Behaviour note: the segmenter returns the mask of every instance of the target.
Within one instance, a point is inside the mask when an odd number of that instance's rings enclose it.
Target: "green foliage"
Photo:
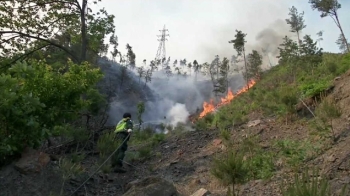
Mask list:
[[[287,184],[283,183],[281,185],[282,196],[329,196],[334,195],[334,191],[331,190],[329,182],[326,178],[322,177],[319,177],[319,173],[318,170],[313,170],[312,174],[310,175],[307,169],[301,174],[295,174],[293,182]],[[346,187],[347,186],[344,186],[340,193],[340,196],[344,196],[347,194]]]
[[[108,132],[110,133],[106,133],[100,136],[97,142],[97,150],[99,151],[100,155],[102,158],[106,158],[116,149],[120,146],[122,141],[119,140],[114,132]]]
[[[299,32],[306,27],[304,19],[304,12],[300,13],[298,11],[293,5],[289,10],[290,12],[289,11],[290,18],[288,19],[286,19],[286,23],[290,25],[291,32],[296,32],[298,36],[298,39],[300,39],[299,36]]]
[[[1,44],[1,52],[0,56],[12,57],[13,56],[21,56],[24,58],[29,55],[17,55],[20,53],[32,53],[43,47],[47,48],[46,52],[41,51],[36,54],[38,59],[41,59],[53,55],[55,59],[60,61],[69,55],[76,62],[81,62],[87,60],[93,61],[97,54],[107,52],[107,46],[104,42],[106,37],[114,32],[114,16],[108,14],[104,8],[95,11],[87,7],[89,0],[83,1],[67,1],[63,2],[50,0],[46,1],[41,0],[35,1],[27,1],[10,0],[0,2],[0,18],[2,19],[0,22],[0,41],[7,44]],[[29,21],[22,19],[31,18]],[[57,53],[57,49],[62,50]],[[86,17],[81,18],[82,15]]]
[[[79,163],[73,162],[71,159],[67,158],[61,158],[59,161],[59,169],[62,174],[63,182],[62,181],[61,191],[60,195],[63,195],[64,186],[67,181],[80,175],[84,173],[84,170],[81,164]]]
[[[294,86],[283,86],[285,87],[281,87],[280,94],[281,103],[283,103],[286,109],[286,113],[289,114],[291,114],[295,112],[295,106],[298,102],[297,94],[296,93],[295,88],[292,87]]]
[[[249,172],[249,176],[255,179],[268,179],[273,176],[275,170],[274,161],[274,154],[271,152],[265,152],[261,150],[260,152],[251,157],[247,160],[247,167],[250,168]]]
[[[341,8],[341,4],[337,1],[339,0],[309,0],[310,5],[311,3],[311,8],[320,12],[322,14],[320,15],[322,18],[328,16],[332,18],[336,25],[339,29],[341,33],[336,43],[339,45],[341,50],[345,50],[345,49],[349,52],[350,52],[350,48],[349,43],[348,43],[343,31],[339,20],[338,10]]]
[[[202,118],[197,120],[195,123],[195,129],[198,130],[204,130],[211,126],[212,122],[213,122],[214,116],[211,112],[210,114],[208,114]]]
[[[249,168],[248,177],[254,179],[266,179],[270,178],[275,170],[274,161],[275,156],[274,156],[273,152],[264,150],[258,145],[257,137],[252,137],[245,138],[239,148],[240,151],[245,153],[246,159],[246,167]]]
[[[148,127],[143,130],[140,130],[134,131],[129,143],[131,146],[135,146],[137,148],[137,152],[135,153],[129,153],[126,155],[127,159],[132,161],[137,160],[144,160],[148,158],[152,155],[152,150],[162,142],[166,139],[166,135],[162,133],[155,133],[154,130]]]
[[[106,133],[100,136],[97,142],[97,149],[99,152],[100,156],[98,161],[97,164],[100,165],[120,146],[122,142],[121,140],[117,138],[115,133],[113,132],[108,132],[110,133]],[[111,164],[107,164],[109,163],[105,164],[101,167],[102,172],[107,173],[111,172],[112,169]]]
[[[287,140],[280,140],[276,142],[275,147],[276,145],[278,152],[279,150],[279,155],[286,159],[286,163],[290,166],[295,168],[299,168],[300,163],[304,162],[308,157],[314,150],[314,149],[307,140],[302,142],[290,140],[286,139]]]
[[[319,95],[327,90],[331,85],[331,81],[326,79],[324,79],[322,80],[314,81],[310,82],[306,82],[300,85],[299,88],[303,97],[313,97]]]
[[[290,74],[290,67],[285,65],[290,65],[288,59],[301,59],[297,54],[297,49],[294,56],[292,51],[284,48],[282,54],[280,65],[273,67],[269,71],[262,73],[261,80],[247,92],[237,97],[228,105],[219,109],[215,114],[203,118],[196,122],[197,129],[205,129],[208,127],[217,127],[221,129],[225,129],[247,121],[246,115],[253,111],[257,111],[262,112],[266,115],[276,115],[282,117],[286,115],[292,117],[296,111],[295,105],[299,102],[299,98],[303,99],[310,97],[318,96],[327,90],[332,84],[334,77],[338,76],[350,69],[350,54],[339,55],[326,53],[322,55],[322,62],[315,66],[311,66],[315,61],[311,57],[309,63],[307,58],[303,59],[299,64],[293,65],[296,74],[294,80],[294,76]],[[334,63],[333,68],[329,69],[330,63]],[[319,58],[315,52],[315,58]],[[299,47],[296,44],[296,49]]]
[[[228,42],[231,43],[232,43],[234,48],[236,51],[238,55],[239,56],[240,56],[244,53],[245,49],[245,45],[246,41],[245,38],[247,34],[245,34],[241,31],[240,30],[236,30],[235,39]]]
[[[310,177],[308,172],[307,171],[299,175],[296,174],[294,178],[294,182],[289,184],[290,185],[285,188],[283,186],[283,195],[286,196],[297,196],[301,195],[320,196],[324,196],[331,195],[330,188],[329,190],[329,185],[326,179],[319,180],[318,176],[315,172],[313,176],[314,177]]]
[[[79,65],[73,63],[69,61],[67,67],[61,67],[67,71],[62,74],[48,65],[43,61],[37,61],[33,60],[28,62],[18,63],[0,76],[0,88],[3,93],[0,94],[0,119],[1,123],[0,128],[0,151],[1,163],[9,155],[20,153],[24,147],[38,147],[43,139],[53,134],[62,134],[56,131],[59,130],[64,131],[64,129],[58,129],[57,126],[61,126],[75,119],[79,116],[79,112],[89,111],[93,102],[97,99],[92,100],[87,97],[83,99],[81,96],[88,92],[96,91],[95,84],[102,76],[99,70],[92,67],[86,63]],[[75,138],[80,137],[81,141],[85,140],[87,136],[81,128],[70,131],[70,135]]]
[[[332,16],[333,16],[336,14],[337,10],[341,8],[341,4],[337,2],[339,1],[337,0],[309,0],[309,2],[311,5],[312,9],[317,9],[320,13],[321,11],[321,17]]]
[[[261,55],[255,50],[253,50],[252,53],[248,54],[247,59],[247,70],[245,74],[248,79],[257,79],[259,78],[262,71],[262,70],[261,66],[263,62],[262,61],[262,55]]]
[[[84,171],[83,167],[78,163],[73,162],[71,159],[65,158],[63,158],[59,160],[59,166],[60,170],[62,173],[63,180],[66,181],[75,177],[83,173]]]
[[[336,141],[336,137],[334,128],[333,127],[333,120],[340,117],[342,113],[342,111],[341,109],[333,100],[325,98],[325,100],[324,98],[318,107],[317,106],[316,112],[317,118],[318,116],[324,125],[325,125],[324,128],[330,130],[332,133],[333,137],[333,141]]]
[[[142,119],[142,115],[145,111],[145,106],[144,102],[139,102],[137,105],[137,110],[138,108],[137,113],[137,117],[139,124],[140,129],[143,122]]]
[[[235,185],[240,183],[244,183],[248,179],[248,175],[249,170],[244,162],[244,156],[242,153],[231,151],[230,151],[221,158],[217,158],[213,160],[213,165],[210,172],[224,184],[227,185],[232,185],[232,192],[235,193]]]
[[[337,75],[339,75],[343,73],[344,73],[350,69],[350,53],[348,53],[344,55],[341,60],[340,63],[339,67],[337,69]]]
[[[213,91],[217,97],[220,93],[222,93],[226,92],[228,88],[228,84],[227,80],[229,67],[229,61],[227,58],[223,58],[222,62],[217,54],[212,62],[209,67],[209,72],[213,86]]]

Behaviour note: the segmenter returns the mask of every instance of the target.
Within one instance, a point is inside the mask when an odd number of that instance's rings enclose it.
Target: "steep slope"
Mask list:
[[[150,151],[145,143],[133,143],[137,138],[135,134],[131,139],[126,162],[127,173],[121,174],[99,172],[91,177],[85,185],[78,191],[78,195],[123,195],[126,185],[130,182],[153,175],[158,175],[174,183],[180,193],[188,196],[200,188],[205,188],[218,195],[225,195],[227,187],[222,185],[209,171],[213,168],[212,161],[218,155],[222,155],[230,148],[246,153],[248,159],[251,148],[258,149],[261,154],[273,161],[269,162],[255,154],[263,164],[252,169],[259,170],[256,180],[252,180],[239,186],[241,195],[280,195],[281,181],[293,181],[293,175],[300,172],[307,167],[317,167],[330,183],[332,192],[339,192],[342,186],[349,183],[350,165],[350,150],[348,144],[350,140],[350,70],[332,80],[333,88],[329,89],[326,99],[334,99],[341,110],[341,116],[332,122],[336,137],[335,143],[327,136],[333,134],[328,131],[315,129],[315,120],[312,116],[321,114],[316,111],[320,108],[319,97],[315,97],[309,101],[299,102],[307,113],[313,110],[313,114],[298,113],[299,117],[288,119],[274,115],[266,115],[255,107],[247,113],[245,118],[233,116],[245,103],[254,106],[255,103],[250,103],[247,97],[258,94],[254,88],[247,95],[243,95],[241,100],[234,100],[231,105],[225,107],[215,115],[208,115],[205,120],[211,123],[212,127],[195,131],[186,131],[186,127],[179,128],[168,135]],[[2,168],[0,174],[0,188],[2,195],[50,195],[50,193],[60,193],[62,186],[62,182],[57,157],[51,156],[51,161],[37,173],[22,174],[14,168],[14,164]],[[73,177],[66,182],[63,190],[67,194],[71,193],[80,185],[97,169],[99,156],[95,151],[88,151],[86,157],[81,158],[81,165],[85,172],[81,175]],[[220,118],[224,112],[229,112],[233,117],[234,123],[228,118]],[[276,84],[276,78],[265,80],[265,84]],[[146,153],[145,157],[137,157],[141,152]],[[270,72],[279,73],[277,69]],[[226,119],[230,124],[223,123]],[[64,154],[62,156],[73,156],[68,154]],[[244,151],[247,146],[250,150]]]

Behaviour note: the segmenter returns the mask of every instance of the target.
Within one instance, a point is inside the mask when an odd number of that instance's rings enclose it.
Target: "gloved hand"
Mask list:
[[[128,129],[127,132],[130,133],[132,132],[132,129]]]

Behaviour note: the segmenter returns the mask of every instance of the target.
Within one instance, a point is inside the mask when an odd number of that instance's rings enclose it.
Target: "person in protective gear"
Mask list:
[[[129,135],[132,131],[133,127],[133,123],[131,120],[131,115],[130,113],[126,113],[123,115],[123,119],[119,121],[114,132],[116,133],[116,138],[121,142],[125,141],[124,142],[114,155],[112,158],[112,167],[114,167],[114,171],[117,172],[126,172],[126,171],[122,169],[123,165],[123,160],[125,156],[125,151],[126,151],[128,147],[127,143],[129,139]]]

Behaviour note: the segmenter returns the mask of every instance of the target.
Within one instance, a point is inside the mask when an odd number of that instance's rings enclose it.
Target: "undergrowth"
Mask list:
[[[231,138],[232,135],[230,130],[235,130],[235,126],[244,123],[248,121],[248,115],[253,112],[257,112],[265,116],[271,116],[278,120],[283,120],[287,124],[292,122],[297,123],[304,121],[309,125],[310,133],[313,133],[319,137],[328,139],[331,134],[333,142],[337,138],[334,131],[333,120],[341,116],[341,110],[337,104],[332,100],[322,97],[322,94],[326,96],[332,85],[334,78],[344,73],[350,69],[350,54],[341,55],[333,54],[323,54],[321,63],[311,65],[307,63],[307,59],[300,58],[298,66],[286,63],[274,67],[264,73],[259,81],[249,91],[238,96],[228,105],[219,109],[215,114],[209,114],[196,122],[196,129],[204,129],[215,128],[220,130],[220,135],[227,149],[222,156],[214,159],[212,167],[213,175],[220,180],[226,185],[230,185],[228,189],[229,194],[236,194],[237,190],[235,185],[254,179],[270,179],[280,167],[290,167],[292,171],[297,172],[304,169],[304,163],[319,155],[328,145],[324,142],[315,140],[307,137],[303,140],[283,139],[276,139],[271,141],[267,149],[263,149],[259,144],[259,138],[249,136],[240,142],[235,138]],[[328,181],[324,180],[319,181],[315,178],[310,179],[304,173],[300,179],[299,175],[295,177],[294,184],[290,184],[284,191],[284,196],[305,195],[329,195]],[[311,99],[320,100],[316,112],[313,108],[309,112],[318,118],[309,119],[298,113],[297,105],[301,103],[301,100]]]
[[[343,55],[329,54],[324,54],[322,63],[311,68],[300,66],[296,67],[297,73],[295,81],[290,81],[290,70],[289,65],[278,65],[263,73],[262,78],[247,92],[240,95],[236,98],[228,105],[219,109],[214,115],[210,114],[201,119],[196,122],[196,128],[199,130],[210,128],[217,128],[221,129],[244,123],[248,121],[247,115],[254,111],[260,112],[266,116],[279,116],[285,118],[289,115],[296,114],[295,105],[301,101],[299,100],[317,96],[326,91],[331,87],[334,78],[350,69],[350,54]]]

